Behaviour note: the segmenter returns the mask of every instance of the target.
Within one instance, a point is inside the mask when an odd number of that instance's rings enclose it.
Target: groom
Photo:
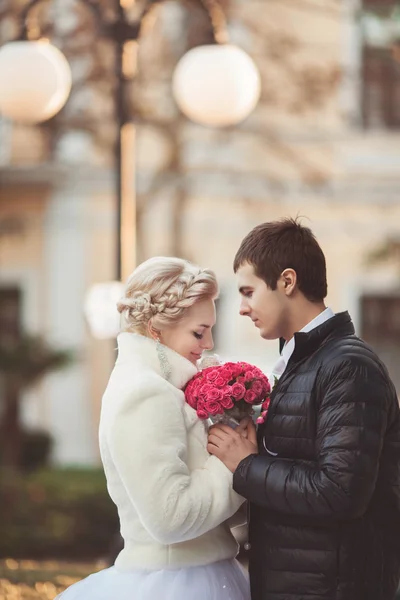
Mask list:
[[[226,426],[218,425],[210,430],[208,450],[223,461],[234,474],[234,489],[250,502],[249,543],[249,568],[253,600],[393,600],[400,580],[400,413],[396,392],[385,367],[371,349],[356,334],[348,312],[335,314],[323,304],[327,293],[326,268],[324,255],[312,232],[294,219],[259,224],[243,241],[235,258],[234,267],[242,300],[239,314],[250,317],[264,340],[281,339],[281,358],[275,372],[279,379],[272,393],[267,419],[256,434],[251,422],[244,436]]]

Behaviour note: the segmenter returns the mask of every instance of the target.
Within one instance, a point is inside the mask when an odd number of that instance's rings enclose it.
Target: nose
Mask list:
[[[206,350],[212,350],[214,346],[213,337],[211,332],[207,332],[204,336],[201,344],[203,349]]]
[[[239,310],[239,314],[242,316],[249,316],[250,314],[250,309],[246,300],[246,298],[242,298]]]

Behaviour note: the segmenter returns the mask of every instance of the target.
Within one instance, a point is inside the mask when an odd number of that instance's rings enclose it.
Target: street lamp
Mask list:
[[[206,126],[223,127],[237,124],[247,117],[255,108],[261,93],[260,75],[253,61],[244,51],[230,43],[225,16],[217,0],[197,0],[210,17],[214,38],[214,44],[200,46],[189,51],[178,64],[173,77],[173,92],[178,106],[189,119]],[[128,109],[127,88],[134,80],[137,70],[137,43],[140,37],[144,20],[151,11],[165,0],[146,0],[136,21],[130,21],[127,9],[132,7],[136,0],[114,0],[116,18],[112,20],[106,18],[96,0],[78,0],[93,12],[100,35],[112,41],[116,51],[115,67],[117,82],[114,101],[117,124],[117,137],[115,146],[116,194],[116,280],[126,279],[136,263],[136,201],[132,162],[134,154],[135,134],[133,116]],[[0,48],[0,113],[13,120],[28,123],[38,123],[54,116],[63,106],[68,98],[71,86],[71,72],[67,61],[59,50],[44,40],[30,41],[28,22],[31,10],[43,0],[30,0],[21,15],[22,28],[19,39]],[[105,311],[107,294],[104,285],[98,292],[98,302],[93,291],[89,304]],[[109,298],[114,297],[116,288],[113,281]],[[104,337],[109,337],[110,327],[105,327]]]

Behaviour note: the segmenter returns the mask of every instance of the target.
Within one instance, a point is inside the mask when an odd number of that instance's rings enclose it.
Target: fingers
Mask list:
[[[208,436],[208,444],[214,446],[220,447],[223,446],[227,448],[232,447],[232,445],[238,442],[242,437],[234,430],[228,426],[220,424],[210,428]]]
[[[249,417],[245,417],[247,418],[242,419],[240,423],[236,429],[237,430],[235,431],[241,435],[243,435],[245,432],[247,436],[247,430],[249,425],[253,423],[251,418]]]
[[[218,430],[228,435],[233,436],[233,437],[237,435],[237,429],[235,430],[231,427],[227,425],[223,424],[216,424],[209,429],[210,433],[212,431]]]
[[[257,446],[257,431],[255,426],[253,422],[250,423],[247,429],[247,433],[248,435],[247,437],[250,442]]]
[[[209,442],[214,443],[219,440],[222,441],[226,439],[226,434],[219,429],[214,429],[209,432],[208,438]]]

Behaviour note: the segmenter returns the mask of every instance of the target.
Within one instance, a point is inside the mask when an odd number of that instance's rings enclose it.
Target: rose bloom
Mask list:
[[[221,401],[220,402],[221,406],[226,410],[230,409],[234,407],[234,402],[231,396],[229,395],[224,395]]]
[[[223,379],[226,385],[232,378],[232,374],[231,370],[224,367],[222,368],[221,368],[219,373],[219,377]]]
[[[262,382],[263,382],[264,390],[265,393],[268,394],[271,392],[271,386],[269,380],[265,377]]]
[[[211,384],[207,383],[202,384],[197,391],[197,393],[198,397],[204,401],[206,401],[210,392],[214,388]]]
[[[209,401],[213,401],[220,402],[222,399],[224,395],[222,390],[217,388],[212,388],[207,394],[207,402]]]
[[[242,375],[244,375],[244,371],[242,367],[239,365],[235,365],[233,371],[233,373],[234,377],[238,377]]]
[[[220,388],[222,388],[226,385],[227,381],[223,376],[219,375],[216,379],[215,378],[214,385]]]
[[[247,390],[244,397],[245,402],[250,403],[248,404],[253,404],[257,397],[254,391],[252,390]]]
[[[214,389],[214,385],[211,384],[207,382],[202,384],[199,390],[200,393],[200,390],[202,394],[207,395]]]
[[[224,377],[226,377],[226,379],[227,383],[233,379],[234,379],[234,376],[232,367],[231,367],[228,363],[224,365],[222,372]]]
[[[206,379],[210,382],[213,383],[218,376],[219,375],[219,371],[217,368],[213,367],[210,368],[205,370],[204,374]]]
[[[270,398],[268,398],[263,402],[262,406],[263,410],[268,410],[270,403]]]
[[[251,387],[251,389],[257,396],[261,396],[264,390],[264,387],[262,382],[258,380],[254,381]]]
[[[189,405],[190,406],[194,409],[196,409],[197,403],[197,398],[192,394],[186,394],[186,400]]]
[[[206,409],[209,413],[210,414],[214,416],[219,414],[223,414],[224,411],[222,407],[218,402],[209,400],[205,403],[205,407]]]
[[[249,382],[255,379],[256,377],[255,373],[251,370],[248,370],[245,374],[244,378],[245,382]]]
[[[201,406],[197,408],[197,416],[201,419],[208,419],[209,414],[204,406]]]
[[[231,375],[232,378],[236,378],[240,376],[243,372],[243,370],[242,366],[231,362],[224,364],[224,367],[229,368]]]
[[[239,400],[243,398],[246,392],[246,389],[243,384],[239,383],[235,383],[231,388],[231,395],[237,400]]]

